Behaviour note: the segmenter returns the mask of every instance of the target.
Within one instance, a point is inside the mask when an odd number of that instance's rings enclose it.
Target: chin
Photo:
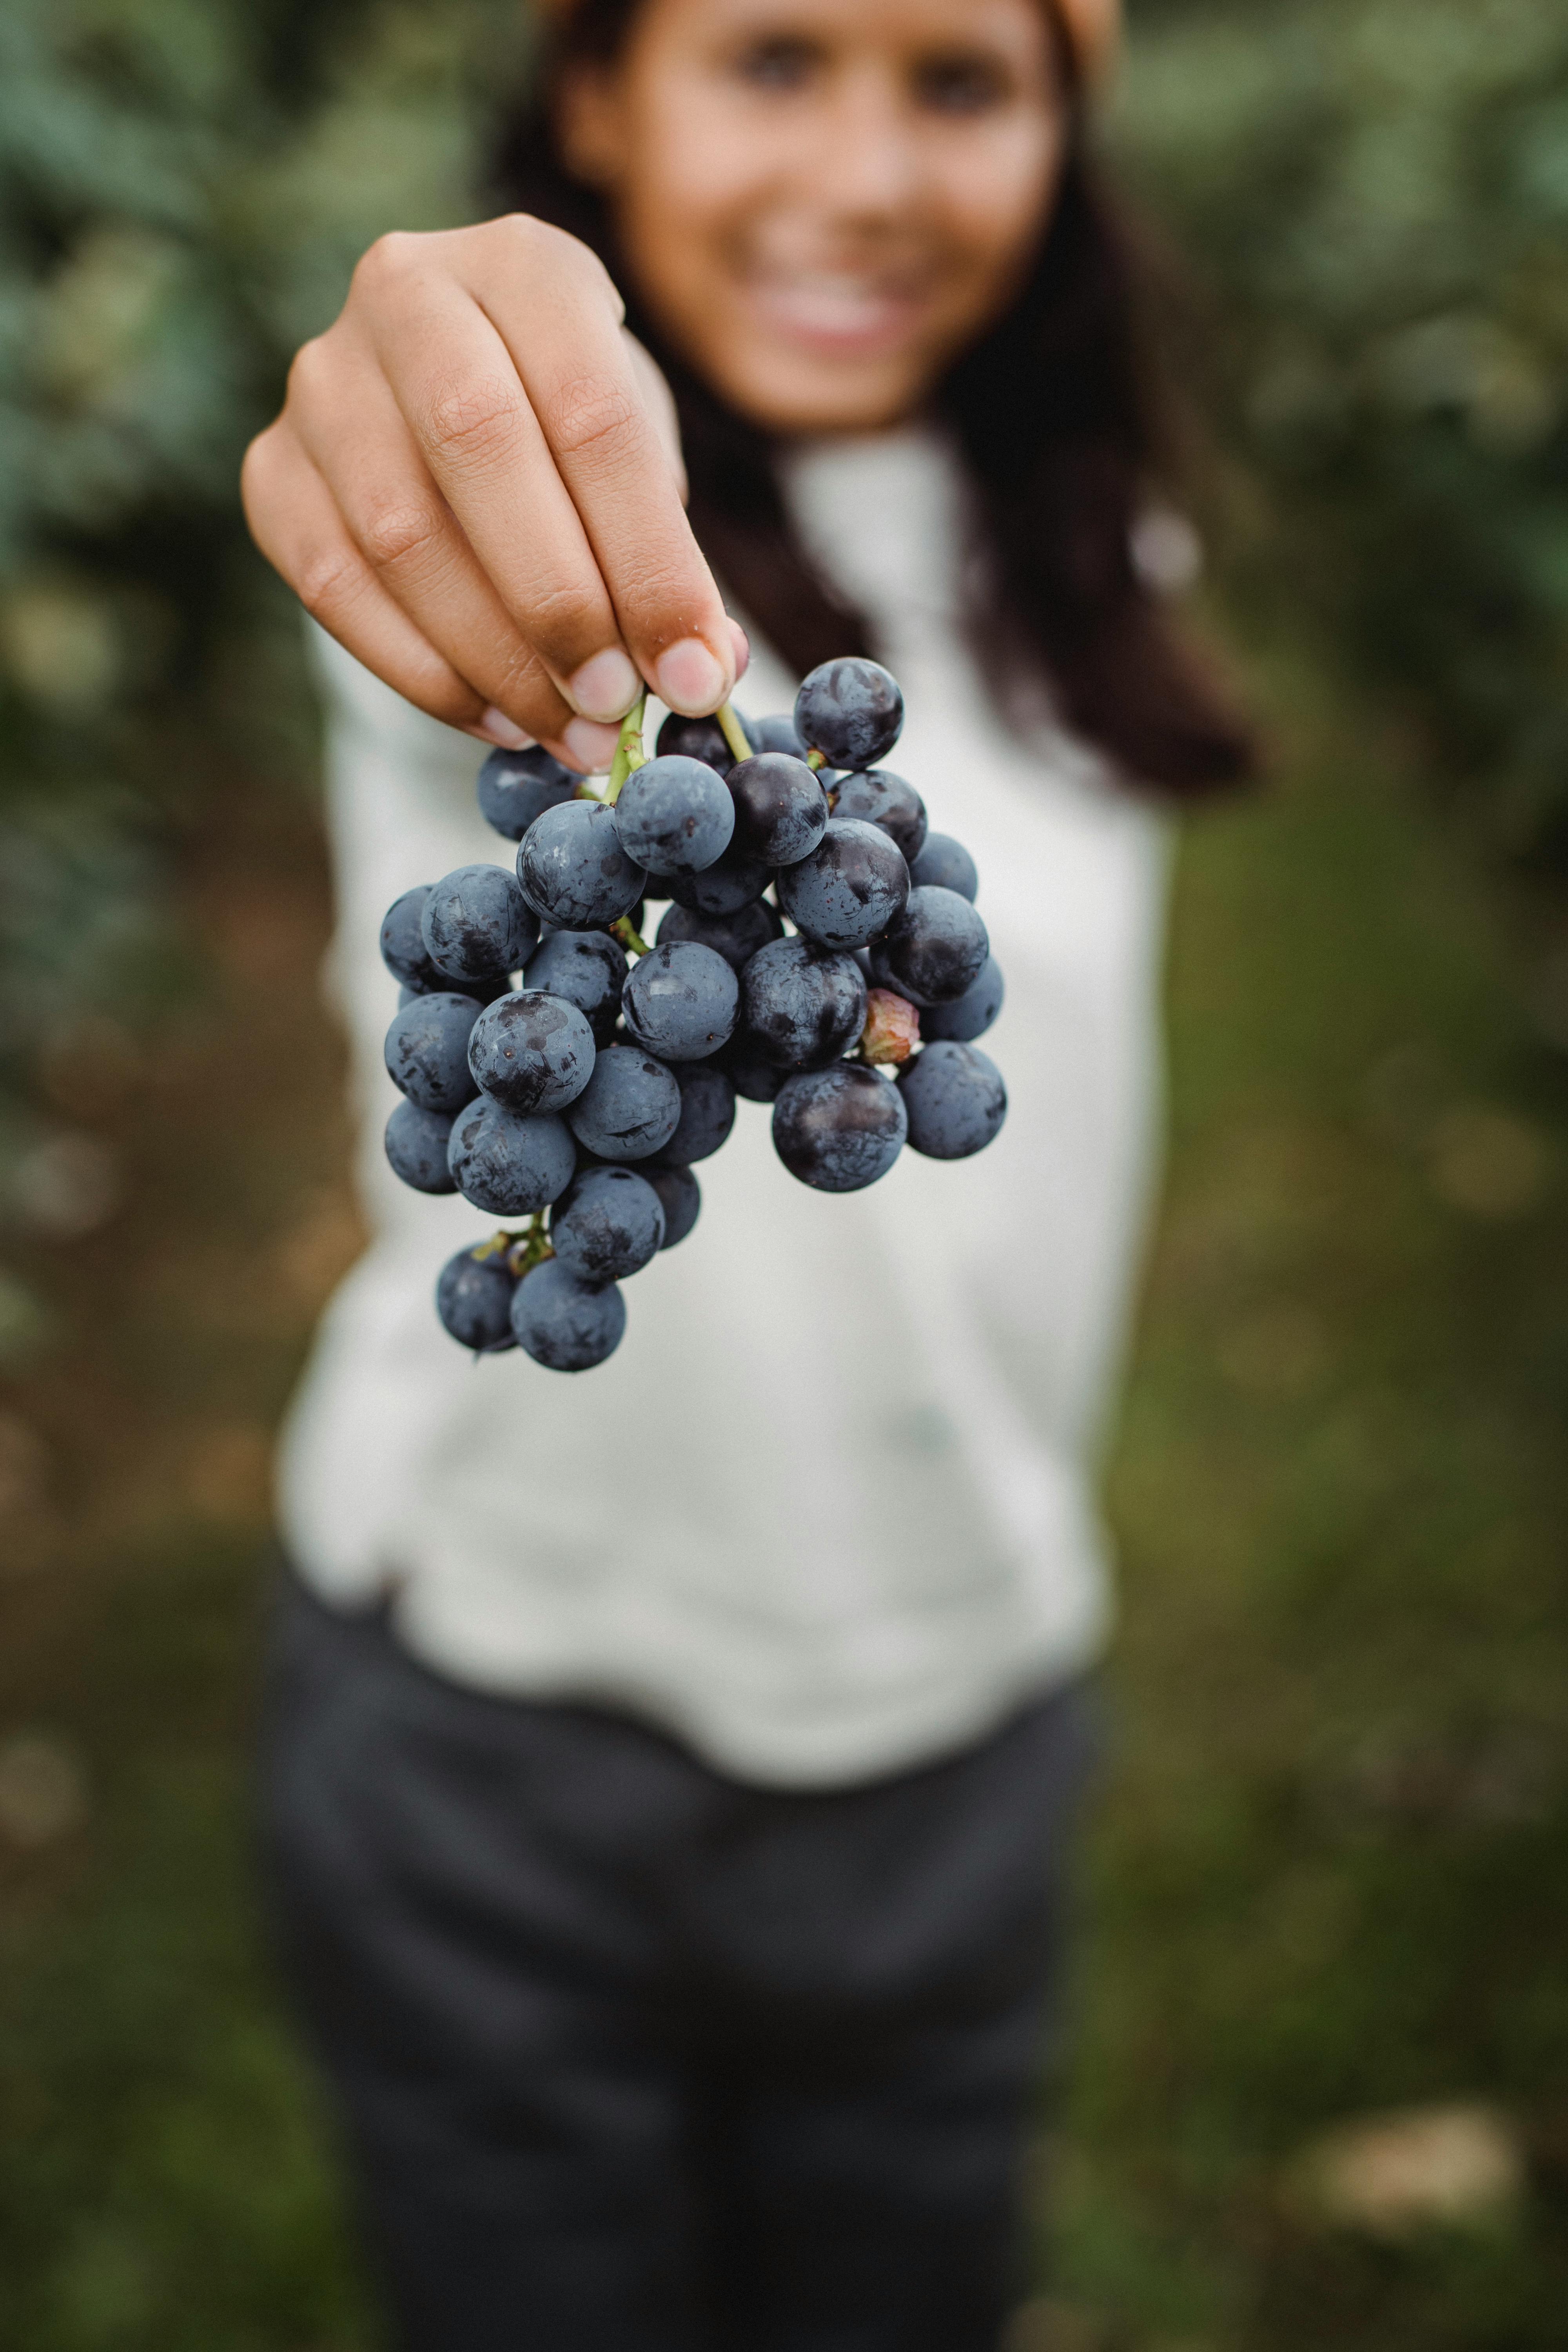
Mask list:
[[[764,368],[715,371],[720,390],[733,406],[768,431],[795,436],[869,433],[889,429],[905,421],[922,403],[930,381],[926,369],[892,368],[773,361]]]

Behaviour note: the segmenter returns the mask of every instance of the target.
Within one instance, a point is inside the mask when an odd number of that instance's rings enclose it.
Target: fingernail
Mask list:
[[[614,758],[619,738],[619,729],[578,718],[572,720],[563,731],[562,740],[570,757],[571,764],[585,773],[600,773],[607,771]]]
[[[536,740],[514,724],[498,708],[490,707],[484,711],[476,731],[499,747],[518,751],[531,747]]]
[[[628,656],[618,648],[609,648],[584,663],[568,681],[567,692],[576,709],[586,719],[606,721],[621,719],[636,699],[643,683]]]
[[[655,677],[659,698],[671,709],[691,717],[711,712],[725,697],[728,682],[724,670],[709,648],[698,639],[685,639],[668,648],[656,664]]]
[[[731,618],[729,624],[735,659],[737,684],[750,667],[751,649],[746,633],[739,623]]]

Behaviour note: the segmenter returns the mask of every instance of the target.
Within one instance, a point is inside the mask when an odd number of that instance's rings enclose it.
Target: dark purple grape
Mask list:
[[[688,1167],[712,1156],[726,1142],[733,1128],[736,1113],[736,1087],[727,1070],[712,1063],[690,1062],[677,1066],[675,1072],[681,1092],[681,1114],[676,1130],[659,1154],[660,1162]]]
[[[741,979],[747,1039],[781,1067],[800,1069],[821,1064],[841,1053],[859,1036],[866,1016],[867,990],[864,977],[851,956],[822,949],[803,939],[784,939],[763,949],[749,961]]]
[[[689,1234],[700,1216],[701,1197],[698,1181],[688,1167],[646,1165],[642,1171],[658,1195],[667,1220],[663,1249],[675,1247]]]
[[[499,971],[458,982],[431,965],[428,969],[431,976],[424,986],[405,986],[400,991],[399,1001],[400,1007],[419,995],[436,992],[458,992],[472,998],[483,1006],[513,991],[515,983],[511,972]]]
[[[990,952],[985,924],[969,901],[944,887],[927,886],[911,890],[905,909],[871,952],[876,981],[925,1007],[957,1001],[977,979]]]
[[[613,1284],[595,1288],[582,1284],[558,1258],[551,1258],[539,1265],[516,1286],[511,1301],[511,1329],[517,1344],[538,1364],[559,1371],[579,1371],[595,1367],[614,1352],[624,1334],[626,1318],[624,1298]]]
[[[450,1174],[466,1200],[488,1213],[501,1216],[531,1215],[558,1198],[574,1177],[576,1164],[574,1141],[563,1120],[553,1114],[518,1114],[482,1096],[459,1114],[452,1125],[448,1151]]]
[[[773,1139],[780,1159],[799,1181],[829,1192],[849,1192],[874,1183],[890,1169],[909,1131],[905,1106],[897,1087],[863,1065],[839,1062],[826,1069],[792,1076],[781,1090],[773,1108]]]
[[[689,911],[718,916],[733,913],[759,899],[773,877],[771,866],[737,851],[734,842],[712,866],[696,876],[669,877],[669,898]]]
[[[783,936],[783,923],[775,908],[765,899],[756,898],[728,915],[704,915],[677,904],[670,907],[659,924],[657,943],[661,946],[689,940],[711,949],[724,956],[738,972],[760,948]]]
[[[420,994],[396,1012],[386,1035],[384,1053],[387,1070],[398,1089],[422,1110],[455,1114],[472,1097],[468,1058],[470,1036],[482,1009],[474,998],[450,991]]]
[[[821,946],[845,951],[862,947],[884,932],[904,909],[910,887],[904,856],[885,830],[863,820],[834,818],[817,847],[807,858],[780,871],[777,886],[780,905],[803,935]]]
[[[433,1195],[452,1193],[457,1188],[447,1165],[447,1146],[453,1119],[448,1115],[424,1110],[406,1098],[393,1110],[384,1133],[385,1155],[395,1175],[413,1189]]]
[[[435,1294],[438,1318],[450,1336],[476,1353],[505,1352],[516,1345],[510,1318],[515,1283],[503,1257],[488,1244],[479,1244],[454,1255],[441,1271]]]
[[[948,887],[973,903],[977,897],[978,877],[974,863],[967,850],[951,835],[929,832],[917,857],[910,862],[911,884],[915,887]]]
[[[655,748],[659,757],[682,756],[694,759],[713,769],[721,777],[727,777],[735,761],[734,754],[716,717],[689,718],[671,713],[661,725]],[[742,719],[742,725],[750,741],[752,738],[752,725]]]
[[[537,744],[520,751],[496,750],[489,754],[479,772],[477,789],[479,810],[488,824],[502,836],[519,843],[543,810],[574,798],[580,779]]]
[[[929,1045],[903,1068],[896,1084],[908,1111],[909,1142],[913,1150],[935,1160],[965,1158],[991,1144],[1004,1123],[1007,1107],[1005,1085],[994,1065],[973,1045],[941,1041]]]
[[[749,1100],[764,1103],[773,1102],[788,1073],[768,1058],[754,1039],[742,1027],[718,1061],[733,1083],[737,1095]]]
[[[657,1191],[641,1174],[623,1166],[609,1166],[590,1171],[574,1185],[569,1199],[561,1203],[551,1219],[550,1234],[557,1260],[580,1281],[594,1287],[629,1277],[651,1261],[664,1243],[666,1229],[664,1207]]]
[[[574,1101],[589,1082],[596,1061],[594,1036],[584,1014],[574,1004],[542,991],[524,990],[510,994],[485,1010],[476,1021],[468,1047],[468,1069],[480,1091],[519,1114],[553,1112]]]
[[[658,897],[665,894],[661,891],[645,891],[645,897],[637,900],[624,917],[616,917],[612,922],[572,927],[542,922],[541,928],[541,940],[547,940],[563,930],[576,929],[578,932],[595,931],[615,939],[619,923],[625,921],[634,931],[642,934],[646,915],[645,900],[648,896]]]
[[[669,877],[698,873],[712,866],[729,845],[735,824],[735,808],[722,777],[704,762],[683,756],[660,756],[634,771],[623,785],[614,813],[621,845],[628,857],[649,875]]]
[[[796,729],[793,712],[767,716],[752,721],[745,722],[747,736],[757,752],[782,752],[802,761],[805,759],[808,748]]]
[[[679,1062],[703,1059],[722,1046],[733,1032],[739,1013],[740,982],[732,965],[717,951],[690,940],[658,946],[637,961],[628,976],[622,994],[622,1015],[626,1030],[637,1043],[663,1060]]]
[[[456,870],[430,887],[421,916],[421,934],[430,961],[457,985],[518,970],[531,953],[539,939],[539,922],[512,874],[495,865],[475,864]]]
[[[588,1085],[568,1112],[568,1123],[580,1144],[605,1161],[636,1161],[661,1150],[674,1133],[680,1116],[681,1092],[672,1069],[638,1047],[616,1044],[600,1053]]]
[[[921,1011],[921,1034],[926,1041],[943,1041],[970,1044],[990,1030],[1002,1008],[1005,992],[1002,972],[994,956],[989,956],[979,975],[961,998]]]
[[[827,803],[820,782],[805,761],[783,753],[762,753],[734,766],[726,781],[735,806],[734,850],[740,856],[757,860],[770,867],[788,866],[809,855],[823,836],[828,818]]]
[[[587,929],[612,922],[627,914],[642,895],[645,877],[622,850],[613,810],[600,802],[574,800],[545,811],[535,822],[519,847],[518,877],[528,902],[544,921],[558,929]]]
[[[868,658],[856,656],[830,660],[811,672],[799,688],[793,716],[802,740],[836,768],[852,771],[872,768],[895,746],[903,722],[903,698],[897,683],[885,668]]]
[[[840,818],[859,820],[879,827],[894,841],[910,865],[918,856],[927,836],[928,822],[924,803],[910,783],[889,770],[875,769],[852,772],[837,779],[833,788],[834,814]]]
[[[430,993],[445,985],[432,966],[423,938],[421,920],[430,887],[418,886],[402,894],[388,910],[380,931],[380,950],[386,968],[401,983],[418,993]]]
[[[524,978],[528,990],[542,990],[577,1006],[590,1023],[596,1046],[607,1044],[619,1014],[621,993],[628,968],[625,950],[606,931],[597,929],[550,931],[528,964]]]

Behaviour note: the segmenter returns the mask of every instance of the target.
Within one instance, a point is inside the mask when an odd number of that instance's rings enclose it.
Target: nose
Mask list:
[[[904,213],[918,200],[923,179],[922,154],[904,95],[891,73],[868,62],[843,71],[818,112],[810,157],[816,201],[840,218],[852,221],[888,221]]]

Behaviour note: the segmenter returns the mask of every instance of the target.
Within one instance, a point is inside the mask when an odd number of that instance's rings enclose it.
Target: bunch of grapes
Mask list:
[[[930,831],[921,796],[879,762],[896,745],[904,711],[898,684],[879,664],[858,658],[826,663],[804,681],[792,715],[748,722],[728,706],[710,719],[668,719],[646,758],[640,704],[627,719],[605,788],[598,793],[540,749],[491,754],[478,779],[481,813],[518,847],[516,869],[474,864],[400,897],[384,921],[381,952],[403,991],[384,1046],[387,1069],[405,1097],[385,1129],[386,1156],[401,1180],[426,1193],[458,1192],[488,1214],[531,1221],[458,1253],[439,1275],[437,1311],[453,1339],[482,1354],[520,1348],[548,1369],[581,1371],[606,1360],[626,1329],[620,1282],[689,1235],[701,1205],[695,1168],[731,1133],[738,1097],[773,1105],[773,1142],[793,1176],[829,1193],[858,1191],[885,1175],[904,1145],[942,1160],[967,1157],[993,1141],[1006,1114],[1002,1076],[974,1043],[998,1016],[1004,991],[975,900],[976,868],[957,840]],[[669,900],[651,948],[641,934],[652,899]]]

